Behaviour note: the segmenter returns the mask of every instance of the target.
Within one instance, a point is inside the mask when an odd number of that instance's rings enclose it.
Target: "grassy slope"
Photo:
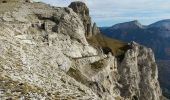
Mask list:
[[[128,48],[127,47],[127,43],[125,43],[121,41],[110,38],[107,37],[100,34],[95,35],[97,36],[92,36],[91,38],[87,39],[90,44],[96,47],[100,46],[103,47],[107,47],[111,49],[113,54],[113,55],[118,56],[119,56],[125,53]]]

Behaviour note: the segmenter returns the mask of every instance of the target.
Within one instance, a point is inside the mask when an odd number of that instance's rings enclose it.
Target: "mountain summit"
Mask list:
[[[111,28],[116,29],[133,29],[144,28],[142,24],[137,20],[132,21],[123,23],[117,24],[111,27]]]

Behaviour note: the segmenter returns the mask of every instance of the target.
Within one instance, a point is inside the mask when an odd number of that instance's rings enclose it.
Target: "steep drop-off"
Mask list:
[[[8,1],[0,3],[0,99],[5,100],[34,100],[89,100],[162,100],[162,95],[158,80],[158,73],[157,68],[152,50],[138,44],[134,42],[127,44],[118,41],[106,46],[99,41],[96,47],[95,45],[98,38],[92,38],[99,35],[102,36],[96,25],[89,25],[91,22],[88,9],[84,3],[80,2],[74,2],[68,7],[55,7],[42,3],[19,2],[15,1],[12,2]],[[121,61],[115,54],[114,50],[118,50],[125,46],[129,48],[121,49],[123,51]],[[112,48],[116,45],[115,43],[121,43],[116,49]],[[106,41],[109,39],[103,38],[102,41]],[[110,50],[106,52],[105,48]],[[85,23],[83,19],[86,19]]]

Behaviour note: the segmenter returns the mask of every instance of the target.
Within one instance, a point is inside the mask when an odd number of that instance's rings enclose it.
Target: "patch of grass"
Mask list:
[[[92,65],[91,65],[93,69],[101,69],[104,65],[104,60],[102,60],[92,63]]]
[[[114,100],[123,100],[123,98],[119,96],[114,98],[116,99]]]
[[[5,100],[19,100],[21,96],[25,98],[26,100],[30,100],[32,96],[29,96],[30,92],[32,94],[36,93],[35,94],[43,95],[42,96],[46,97],[46,99],[51,100],[61,100],[59,99],[64,98],[64,100],[71,100],[76,98],[74,96],[70,96],[70,95],[62,97],[62,95],[60,98],[60,94],[62,93],[56,91],[55,93],[49,92],[51,91],[46,91],[42,88],[38,87],[34,85],[32,85],[28,83],[22,82],[24,83],[18,82],[20,81],[15,81],[8,77],[2,77],[0,74],[0,90],[3,91],[3,95],[1,95],[5,98],[8,98]]]
[[[1,77],[0,75],[0,85],[1,83],[0,88],[6,90],[10,89],[12,93],[13,92],[20,92],[22,94],[26,94],[30,92],[35,93],[42,93],[43,91],[44,90],[36,86],[31,85],[27,83],[22,83],[17,81],[13,81],[13,80],[7,77]]]
[[[100,47],[104,48],[108,50],[110,48],[111,51],[113,55],[119,57],[119,56],[123,56],[125,52],[129,49],[129,46],[127,45],[128,44],[121,41],[115,39],[109,38],[105,36],[101,35],[103,34],[98,34],[94,36],[92,36],[92,37],[87,39],[89,43],[90,44],[94,46],[95,47]]]
[[[69,75],[73,77],[78,81],[82,83],[87,83],[87,79],[88,80],[86,76],[82,75],[80,71],[76,69],[72,68],[71,67],[67,73]]]

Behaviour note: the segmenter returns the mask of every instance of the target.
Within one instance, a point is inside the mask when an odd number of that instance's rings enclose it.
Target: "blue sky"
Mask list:
[[[146,25],[150,24],[159,20],[166,19],[170,19],[170,0],[79,0],[85,2],[88,6],[90,10],[90,12],[93,22],[95,22],[99,25],[97,26],[109,26],[113,25],[117,23],[125,22],[135,20],[140,20],[138,21],[145,25]],[[55,6],[67,6],[73,1],[77,1],[75,0],[33,0],[36,1],[40,1],[48,3]]]

